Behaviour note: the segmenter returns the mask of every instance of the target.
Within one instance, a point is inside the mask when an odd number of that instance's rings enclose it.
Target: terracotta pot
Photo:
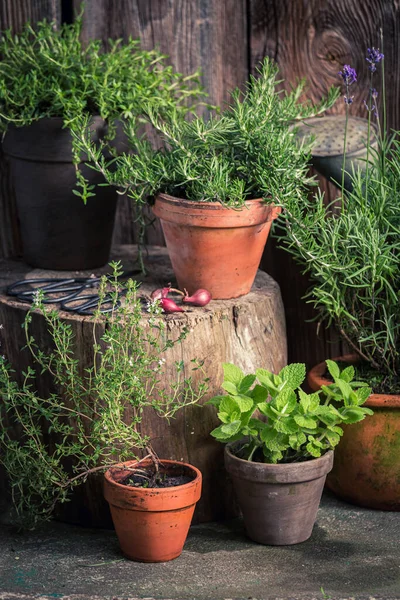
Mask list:
[[[183,485],[167,488],[136,488],[123,485],[117,482],[127,476],[127,471],[121,468],[112,468],[105,473],[104,490],[105,499],[109,502],[114,525],[122,551],[129,559],[142,562],[163,562],[177,558],[181,553],[189,530],[196,503],[200,499],[202,478],[201,472],[192,465],[175,461],[163,460],[161,464],[161,472],[177,475],[185,475],[193,477],[192,481]],[[120,465],[135,466],[138,461],[128,461]],[[142,468],[150,465],[150,461],[140,463]]]
[[[331,470],[333,462],[333,452],[329,451],[320,458],[298,463],[278,464],[270,464],[251,462],[236,457],[233,452],[237,443],[225,446],[225,462],[226,468],[231,477],[243,516],[247,535],[256,542],[271,545],[288,545],[300,543],[308,539],[312,533],[327,473]]]
[[[362,422],[343,427],[344,435],[335,450],[334,467],[327,479],[327,487],[341,498],[357,505],[376,509],[400,511],[400,395],[372,394],[365,404],[375,412],[372,416],[367,416]],[[329,385],[333,383],[324,377],[326,365],[324,361],[312,369],[308,376],[308,383],[314,391],[320,389],[321,385]],[[347,355],[333,360],[353,363],[358,361],[357,355]]]
[[[87,157],[82,157],[81,170],[91,185],[95,185],[95,196],[89,198],[86,205],[73,192],[76,188],[76,174],[72,156],[72,139],[69,130],[63,127],[63,120],[59,118],[44,118],[27,127],[10,127],[4,137],[3,148],[9,160],[14,187],[25,263],[38,268],[60,270],[76,270],[97,268],[106,264],[109,258],[117,201],[117,195],[114,189],[96,185],[104,182],[104,176],[83,164]],[[93,117],[91,124],[93,140],[101,139],[105,132],[105,122],[99,117]]]
[[[247,294],[250,290],[255,278],[272,222],[280,212],[280,208],[267,204],[261,199],[249,200],[243,209],[232,209],[218,203],[196,202],[175,198],[161,193],[157,198],[153,211],[156,216],[160,218],[169,254],[178,285],[181,289],[186,288],[190,294],[201,288],[207,289],[214,299],[229,299]]]

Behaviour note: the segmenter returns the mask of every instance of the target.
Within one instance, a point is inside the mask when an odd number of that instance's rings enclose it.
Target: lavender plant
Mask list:
[[[163,353],[182,341],[189,333],[184,329],[177,339],[169,339],[158,301],[149,303],[145,318],[136,282],[129,280],[121,290],[119,263],[113,263],[113,278],[103,278],[99,289],[99,307],[106,294],[111,298],[112,310],[107,316],[96,313],[93,323],[93,340],[91,366],[83,370],[75,356],[76,343],[71,326],[60,318],[59,313],[45,306],[39,294],[34,305],[29,309],[23,325],[26,337],[26,345],[34,360],[34,367],[29,367],[18,384],[15,371],[3,355],[0,359],[0,395],[2,402],[0,413],[0,462],[8,473],[17,522],[30,528],[40,520],[49,518],[56,504],[67,501],[72,489],[85,481],[89,474],[109,467],[117,462],[137,458],[144,454],[156,458],[151,446],[151,436],[142,429],[143,410],[153,409],[162,417],[170,421],[181,408],[197,403],[207,390],[207,379],[203,377],[195,387],[192,372],[203,369],[201,361],[193,361],[191,366],[176,362],[176,379],[169,385],[165,384],[165,360]],[[33,312],[39,312],[44,319],[53,344],[50,350],[41,348],[29,332]],[[50,374],[53,392],[41,397],[34,382],[44,373]],[[57,442],[49,445],[47,437],[50,433]],[[121,306],[118,301],[123,290],[125,296]]]
[[[377,152],[368,146],[366,169],[351,172],[352,192],[346,192],[342,183],[342,209],[340,214],[326,206],[320,193],[310,200],[304,197],[302,203],[288,202],[285,213],[286,229],[280,232],[281,243],[304,268],[311,278],[312,286],[305,298],[317,308],[318,319],[329,324],[334,322],[344,340],[377,375],[379,383],[375,391],[392,391],[400,375],[400,206],[398,200],[400,189],[400,148],[398,131],[389,139],[386,133],[386,118],[384,76],[382,76],[382,101],[383,123],[379,122],[378,97],[373,81],[384,58],[379,49],[370,48],[366,57],[371,73],[369,97],[367,101],[369,123],[375,118],[380,136]],[[354,70],[346,65],[341,73],[347,83],[345,99],[346,107],[352,99],[348,87],[357,80]]]

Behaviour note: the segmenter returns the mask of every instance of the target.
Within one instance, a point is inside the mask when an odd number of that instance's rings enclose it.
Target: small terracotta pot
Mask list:
[[[290,545],[299,543],[308,539],[312,533],[327,473],[331,470],[333,462],[333,454],[332,450],[319,458],[297,463],[277,464],[256,463],[238,458],[233,453],[237,443],[225,446],[225,466],[233,481],[234,487],[243,515],[247,535],[256,542],[269,545]]]
[[[105,499],[109,502],[114,525],[123,554],[129,559],[142,562],[165,562],[176,558],[181,554],[190,526],[196,503],[200,499],[202,478],[201,472],[191,465],[175,461],[163,460],[159,470],[170,474],[191,476],[193,480],[187,484],[166,488],[134,488],[117,483],[127,476],[127,471],[120,467],[111,468],[105,473],[104,490]],[[130,461],[120,464],[132,467],[136,465],[138,461]],[[140,465],[141,469],[150,465],[151,461],[143,461]]]
[[[372,416],[368,416],[361,422],[343,427],[344,433],[335,451],[334,467],[327,479],[327,487],[341,498],[357,505],[376,509],[400,511],[400,395],[372,394],[365,404],[375,412]],[[329,385],[333,382],[323,377],[326,371],[326,362],[321,362],[308,373],[308,383],[315,392],[323,385]],[[346,355],[333,360],[354,363],[358,361],[358,355]]]
[[[280,208],[267,204],[261,199],[249,200],[242,209],[229,208],[219,203],[195,202],[172,197],[165,194],[159,194],[152,212],[160,219],[173,269],[180,289],[186,288],[190,294],[201,288],[207,289],[214,299],[227,299],[234,298],[247,294],[250,290],[255,278],[272,222],[280,212]]]

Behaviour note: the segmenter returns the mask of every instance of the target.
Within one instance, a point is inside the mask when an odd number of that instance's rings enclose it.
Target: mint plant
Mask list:
[[[366,415],[372,414],[372,410],[362,406],[369,397],[371,390],[365,383],[353,381],[355,370],[350,366],[341,371],[335,361],[327,360],[327,367],[333,379],[333,385],[322,387],[321,391],[308,394],[301,389],[306,373],[304,364],[294,363],[283,368],[278,375],[263,369],[257,369],[255,374],[244,375],[240,368],[232,364],[223,364],[224,380],[222,387],[228,394],[213,397],[209,402],[217,407],[221,425],[212,431],[211,435],[221,442],[228,443],[243,439],[243,443],[239,445],[238,456],[246,460],[270,463],[285,463],[302,461],[319,457],[338,444],[343,431],[341,426],[361,421]]]
[[[8,474],[17,521],[26,526],[34,526],[39,520],[49,518],[56,503],[67,501],[72,489],[86,480],[90,473],[107,468],[118,462],[138,458],[144,453],[156,460],[151,444],[151,435],[142,426],[143,411],[152,409],[168,421],[183,407],[196,403],[206,392],[208,379],[201,377],[197,386],[192,380],[193,372],[203,368],[199,360],[188,366],[181,361],[175,363],[176,375],[171,384],[165,384],[165,360],[163,353],[182,341],[189,334],[185,328],[177,338],[170,340],[159,302],[150,302],[144,314],[136,281],[128,280],[123,286],[119,278],[121,274],[119,263],[113,263],[114,275],[102,280],[99,292],[99,305],[106,295],[111,299],[111,312],[106,315],[96,314],[93,321],[93,343],[91,360],[85,370],[75,356],[76,343],[71,326],[62,320],[57,310],[51,309],[43,303],[39,293],[35,304],[29,309],[24,322],[27,348],[34,359],[34,365],[21,374],[15,372],[4,356],[0,356],[0,461]],[[37,310],[43,317],[52,342],[51,349],[43,349],[31,335],[30,326],[32,316]],[[37,392],[36,378],[45,374],[52,379],[52,388],[44,397]],[[49,443],[47,434],[53,435],[53,443]]]

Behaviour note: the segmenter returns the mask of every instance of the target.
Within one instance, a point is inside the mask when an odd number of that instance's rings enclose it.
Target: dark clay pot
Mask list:
[[[23,249],[24,261],[37,268],[60,270],[76,270],[97,268],[106,264],[109,258],[116,208],[117,196],[114,189],[107,187],[95,187],[95,197],[89,198],[86,205],[73,192],[76,187],[76,173],[72,161],[71,138],[69,130],[62,128],[62,118],[44,118],[27,127],[18,128],[10,126],[4,138],[3,149],[9,160],[15,192]],[[90,183],[95,185],[104,181],[102,175],[81,164],[81,170]],[[104,136],[104,121],[99,117],[93,117],[91,127],[95,140]]]
[[[312,533],[327,473],[333,468],[333,451],[328,452],[320,458],[299,463],[285,464],[270,464],[250,462],[236,457],[233,453],[238,443],[225,446],[225,466],[232,480],[242,513],[247,534],[251,539],[261,544],[274,545],[288,545],[300,543],[308,539]]]

